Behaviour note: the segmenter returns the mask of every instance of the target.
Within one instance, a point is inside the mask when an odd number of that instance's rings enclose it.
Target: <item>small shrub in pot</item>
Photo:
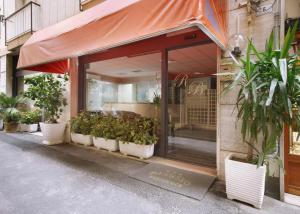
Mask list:
[[[105,149],[111,151],[118,151],[119,149],[119,145],[117,141],[117,140],[121,133],[122,122],[121,119],[120,119],[109,114],[109,115],[98,117],[97,121],[94,123],[93,128],[91,134],[93,136],[93,140],[94,144],[97,148],[100,148]]]
[[[71,123],[70,121],[71,127],[71,138],[73,142],[81,144],[88,146],[93,144],[92,139],[90,134],[91,134],[93,122],[95,119],[96,115],[93,114],[88,112],[81,112],[79,115],[71,119]]]
[[[6,94],[2,93],[0,95],[0,113],[4,123],[4,130],[7,132],[16,132],[18,128],[18,124],[20,119],[21,114],[20,116],[19,106],[22,104],[26,104],[26,100],[27,101],[24,97],[20,96],[14,97],[7,96]]]
[[[64,135],[66,124],[67,123],[61,122],[59,124],[58,120],[63,112],[63,109],[67,104],[65,97],[64,98],[65,85],[68,80],[68,76],[64,75],[63,77],[59,75],[55,76],[51,74],[43,74],[25,79],[25,84],[28,85],[28,89],[24,94],[24,96],[29,98],[34,101],[34,106],[42,109],[44,122],[40,124],[44,139],[43,143],[49,145],[58,144],[64,142]]]
[[[32,111],[21,112],[21,116],[20,120],[19,131],[26,132],[36,132],[38,129],[38,123],[41,122],[41,117],[42,117],[40,109],[36,109]]]
[[[154,150],[154,146],[157,142],[158,138],[155,131],[156,131],[157,123],[155,119],[141,117],[131,121],[123,121],[122,127],[123,125],[122,133],[119,137],[120,150],[123,154],[127,155],[127,154],[131,155],[136,156],[142,159],[147,158],[153,156]]]

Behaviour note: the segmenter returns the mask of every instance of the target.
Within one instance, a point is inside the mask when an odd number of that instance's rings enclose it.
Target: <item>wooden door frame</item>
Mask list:
[[[289,166],[290,162],[296,163],[299,164],[299,168],[300,166],[300,155],[293,155],[289,153],[290,149],[290,143],[292,140],[291,132],[291,128],[286,125],[284,127],[284,166],[285,170],[284,183],[284,192],[297,195],[300,195],[300,187],[293,186],[289,185],[290,174],[289,173]]]

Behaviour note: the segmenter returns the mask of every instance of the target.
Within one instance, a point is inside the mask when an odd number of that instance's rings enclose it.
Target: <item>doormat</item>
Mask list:
[[[142,181],[146,183],[151,184],[176,193],[193,198],[198,200],[202,200],[207,192],[209,188],[213,183],[216,177],[203,174],[196,173],[180,169],[159,164],[151,163],[147,165],[134,172],[129,176],[135,179]]]

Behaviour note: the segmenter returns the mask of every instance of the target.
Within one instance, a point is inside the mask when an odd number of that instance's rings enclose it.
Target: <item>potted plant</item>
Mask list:
[[[161,96],[156,92],[154,92],[153,96],[153,100],[152,102],[154,106],[155,112],[155,118],[159,119],[160,108],[161,100]]]
[[[19,127],[19,131],[24,132],[37,132],[38,130],[38,123],[41,122],[41,113],[40,109],[34,109],[36,110],[25,112],[21,112],[20,122]]]
[[[254,46],[251,41],[249,41],[245,59],[241,61],[240,70],[236,76],[232,84],[229,85],[228,89],[235,88],[239,90],[236,103],[237,115],[237,119],[242,121],[241,132],[243,139],[248,145],[248,154],[246,159],[232,155],[228,156],[225,161],[226,191],[228,199],[237,199],[251,204],[258,208],[262,206],[265,188],[265,180],[268,164],[275,159],[282,168],[282,162],[278,155],[278,143],[282,134],[284,124],[291,126],[294,120],[298,131],[300,131],[300,115],[299,111],[300,97],[300,68],[297,64],[299,60],[296,55],[290,55],[289,50],[294,39],[297,23],[293,29],[288,30],[283,46],[280,50],[274,50],[274,44],[273,33],[270,37],[267,42],[265,51],[259,53]],[[250,59],[251,54],[255,54],[256,60]],[[299,110],[293,112],[295,108]]]
[[[117,140],[119,133],[120,127],[122,126],[121,121],[120,119],[113,116],[109,114],[110,115],[99,117],[92,129],[91,135],[93,136],[93,140],[95,147],[107,150],[112,152],[114,151],[118,151],[119,149],[119,145],[117,141]]]
[[[34,106],[42,109],[42,111],[44,122],[40,123],[42,133],[44,139],[43,143],[49,145],[58,144],[64,142],[64,135],[66,124],[65,122],[58,122],[59,117],[63,111],[63,107],[67,104],[63,94],[64,90],[65,83],[68,79],[67,75],[64,75],[64,77],[59,76],[55,77],[54,75],[50,74],[44,74],[25,79],[25,84],[28,85],[28,88],[24,95],[34,101],[35,101]]]
[[[134,120],[123,121],[122,125],[123,129],[122,133],[119,137],[119,144],[121,153],[125,155],[130,155],[138,157],[141,159],[146,159],[152,157],[154,152],[154,144],[156,144],[158,139],[155,133],[156,127],[156,120],[147,118],[137,118]]]
[[[18,110],[19,105],[26,103],[26,99],[20,96],[15,97],[11,97],[6,95],[3,93],[1,93],[0,96],[0,109],[1,117],[3,118],[4,126],[4,131],[7,132],[11,133],[12,132],[16,132],[18,128],[18,124],[20,119],[20,113],[19,108]]]
[[[93,115],[90,113],[86,112],[82,112],[76,117],[71,119],[71,138],[72,142],[80,144],[87,146],[89,146],[93,145],[92,138],[90,134],[91,132],[92,123],[92,119]]]

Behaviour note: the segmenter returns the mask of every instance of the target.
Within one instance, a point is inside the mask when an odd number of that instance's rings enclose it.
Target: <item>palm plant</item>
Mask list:
[[[274,50],[274,38],[272,32],[266,43],[265,51],[259,53],[251,41],[249,41],[245,59],[240,62],[240,70],[235,77],[234,81],[228,86],[227,90],[238,87],[238,94],[236,102],[236,108],[238,112],[237,119],[242,121],[241,131],[243,139],[248,145],[248,161],[254,162],[259,166],[268,163],[270,159],[275,159],[279,160],[277,153],[278,143],[282,134],[284,124],[291,126],[294,121],[296,127],[300,132],[300,78],[299,55],[295,54],[291,55],[289,51],[294,40],[297,27],[297,22],[294,27],[288,30],[281,50]],[[252,54],[255,56],[256,60],[251,59]]]
[[[20,117],[20,112],[18,108],[21,104],[25,104],[26,103],[26,99],[20,96],[12,97],[5,95],[7,94],[1,93],[0,96],[0,113],[2,118],[5,123],[15,122],[15,123],[19,121]]]

